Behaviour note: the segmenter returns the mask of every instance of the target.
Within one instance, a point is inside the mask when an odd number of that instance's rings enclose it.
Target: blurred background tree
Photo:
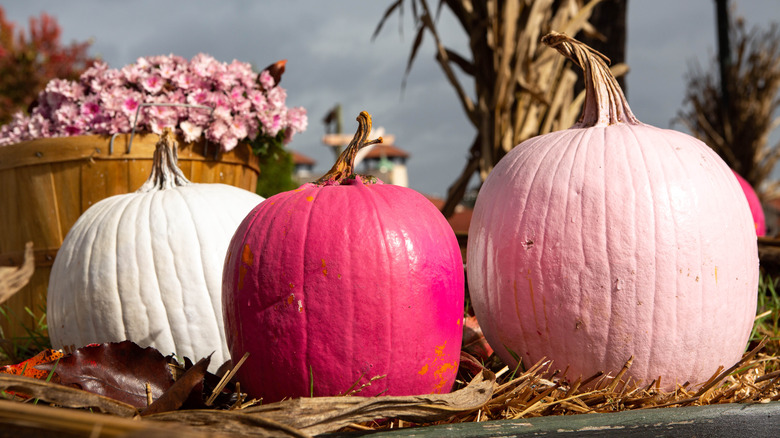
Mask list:
[[[4,9],[0,5],[0,124],[7,123],[18,110],[27,110],[48,81],[54,78],[75,79],[97,60],[87,55],[91,42],[74,42],[68,45],[63,45],[60,40],[61,28],[53,17],[43,13],[38,18],[32,17],[29,21],[29,35],[22,29],[17,29],[16,24],[7,20]]]
[[[463,198],[472,177],[476,172],[483,182],[496,163],[517,144],[533,136],[571,127],[578,118],[584,95],[575,88],[579,76],[569,62],[539,43],[541,37],[553,30],[576,36],[609,41],[589,20],[600,0],[491,0],[475,2],[467,0],[441,0],[434,14],[426,0],[394,0],[378,24],[374,37],[378,34],[387,19],[396,12],[402,15],[405,4],[409,2],[416,27],[416,34],[407,65],[407,75],[427,33],[433,38],[436,51],[436,59],[459,98],[467,117],[477,130],[461,174],[449,188],[442,213],[449,218]],[[444,46],[437,27],[437,19],[445,6],[454,16],[469,39],[470,58]],[[623,8],[612,15],[606,6],[602,20],[603,25],[613,27],[614,36],[623,33],[622,41],[613,46],[625,45],[625,0],[610,0],[609,3]],[[464,75],[473,81],[473,94],[467,92],[460,79]],[[627,70],[624,64],[614,64],[613,71],[618,77]]]
[[[683,123],[693,135],[707,144],[721,156],[726,163],[752,185],[761,199],[765,202],[780,196],[778,181],[770,181],[773,170],[780,157],[780,142],[770,145],[770,133],[780,125],[780,118],[773,118],[780,105],[780,28],[775,24],[766,29],[755,27],[748,31],[742,18],[731,21],[730,16],[731,9],[727,0],[715,0],[718,20],[718,53],[704,69],[697,63],[692,64],[687,75],[687,90],[681,111],[675,121]]]

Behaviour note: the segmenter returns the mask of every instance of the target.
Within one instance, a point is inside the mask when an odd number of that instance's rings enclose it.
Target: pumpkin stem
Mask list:
[[[363,110],[357,118],[359,124],[356,132],[353,138],[348,145],[342,152],[333,166],[327,173],[316,181],[315,184],[323,184],[332,181],[339,185],[345,179],[352,177],[354,174],[354,162],[357,152],[364,147],[375,144],[382,143],[382,137],[372,140],[366,140],[372,128],[372,120],[370,114]]]
[[[633,115],[622,90],[606,63],[610,62],[606,56],[579,41],[564,34],[553,31],[541,39],[543,43],[555,49],[583,70],[586,94],[581,117],[574,128],[605,126],[620,123],[639,124],[638,119]]]
[[[165,128],[158,141],[153,156],[153,164],[149,179],[136,191],[139,192],[148,192],[158,190],[163,190],[191,184],[178,166],[178,143],[173,132],[170,128]]]

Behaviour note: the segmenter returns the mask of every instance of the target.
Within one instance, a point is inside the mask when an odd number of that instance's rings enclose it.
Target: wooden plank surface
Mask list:
[[[101,200],[119,194],[124,194],[129,192],[128,184],[129,178],[127,165],[121,162],[97,160],[84,164],[81,169],[81,204],[82,212]]]
[[[113,153],[109,150],[110,137],[95,135],[72,137],[46,138],[0,147],[0,170],[43,163],[86,160],[113,160],[142,159],[151,157],[155,147],[158,137],[152,134],[136,135],[133,141],[131,150],[127,153],[127,145],[130,135],[124,134],[115,137]],[[216,162],[243,165],[259,172],[259,160],[252,152],[248,144],[241,144],[231,151],[217,154]],[[198,143],[192,145],[180,143],[178,158],[185,161],[191,160],[215,162],[213,149],[204,157],[202,144]]]
[[[633,410],[615,413],[541,417],[528,419],[475,422],[401,429],[393,431],[320,435],[330,437],[348,437],[365,436],[373,438],[410,437],[576,437],[594,438],[598,437],[633,438],[656,437],[775,437],[780,436],[780,401],[761,404],[727,404],[703,406],[663,408],[642,410]]]

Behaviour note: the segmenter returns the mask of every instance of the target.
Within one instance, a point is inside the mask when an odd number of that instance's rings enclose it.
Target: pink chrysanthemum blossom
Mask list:
[[[107,135],[130,132],[134,125],[137,131],[161,132],[163,127],[174,127],[188,143],[204,138],[219,143],[226,152],[241,142],[255,141],[289,142],[294,133],[304,131],[308,125],[305,108],[286,108],[286,91],[277,85],[268,71],[254,73],[250,64],[234,60],[227,65],[206,54],[198,54],[190,60],[175,55],[143,57],[120,69],[110,69],[107,64],[99,62],[90,67],[75,81],[56,79],[50,81],[39,95],[31,114],[17,113],[10,122],[0,128],[0,146],[45,137],[94,134]],[[149,106],[149,104],[175,104],[175,106]]]

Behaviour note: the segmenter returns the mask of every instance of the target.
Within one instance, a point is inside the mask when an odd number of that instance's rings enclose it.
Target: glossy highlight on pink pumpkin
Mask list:
[[[366,182],[359,176],[344,174],[342,179],[302,185],[299,189],[275,195],[256,207],[239,226],[230,245],[223,276],[223,300],[226,335],[233,359],[241,358],[246,351],[251,354],[239,372],[242,389],[266,402],[295,397],[348,394],[363,395],[407,395],[450,391],[460,358],[464,292],[463,266],[457,239],[446,220],[430,201],[412,189],[376,182]]]

